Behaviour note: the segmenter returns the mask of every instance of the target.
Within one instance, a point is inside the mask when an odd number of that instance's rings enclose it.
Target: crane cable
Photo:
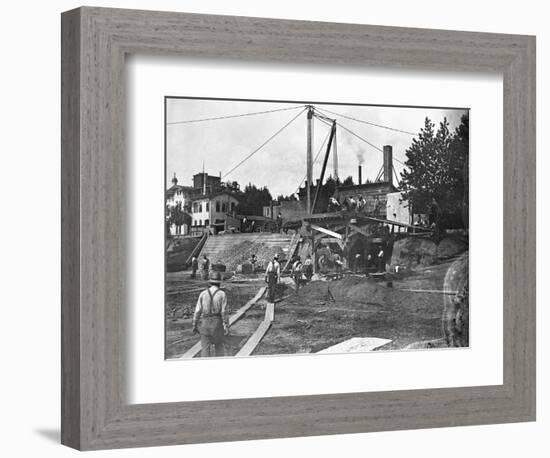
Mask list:
[[[221,120],[235,118],[265,114],[285,111],[292,110],[305,107],[305,105],[299,105],[301,106],[290,107],[278,109],[256,112],[252,112],[234,115],[230,115],[217,117],[205,118],[200,119],[179,121],[169,122],[165,123],[168,125],[187,124],[203,122],[210,121]]]
[[[362,120],[349,116],[337,113],[324,108],[324,112],[325,111],[331,114],[345,118],[351,120],[373,126],[389,130],[406,134],[414,136],[416,136],[416,134],[415,133],[391,127]]]
[[[222,179],[226,177],[239,167],[259,151],[267,144],[272,140],[291,124],[294,121],[308,109],[306,107],[301,111],[276,132],[271,136],[257,148],[249,154],[235,166],[221,177]]]
[[[361,140],[370,146],[378,151],[383,153],[383,149],[375,145],[364,138],[343,125],[339,122],[337,122],[337,125],[348,132],[352,135]],[[404,166],[406,166],[403,162],[398,159],[394,157],[393,160],[394,160]],[[322,110],[318,110],[321,112],[322,114]]]

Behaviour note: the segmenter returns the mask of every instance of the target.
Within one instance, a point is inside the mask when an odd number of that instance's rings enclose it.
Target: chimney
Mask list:
[[[362,167],[359,163],[358,168],[358,184],[361,185],[362,183]]]
[[[384,182],[391,184],[393,184],[392,175],[393,171],[392,150],[392,145],[383,145],[383,172]]]

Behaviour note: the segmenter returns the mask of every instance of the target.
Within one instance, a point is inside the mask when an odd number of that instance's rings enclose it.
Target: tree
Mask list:
[[[245,215],[263,215],[263,206],[270,206],[272,199],[272,197],[267,187],[259,188],[252,184],[248,184],[239,196],[238,213]]]
[[[461,124],[455,129],[454,143],[453,147],[455,148],[459,156],[464,158],[462,171],[463,183],[462,214],[462,218],[464,227],[468,228],[469,224],[469,160],[468,162],[469,154],[469,117],[467,113],[461,117]]]
[[[173,224],[178,228],[185,224],[191,224],[191,217],[185,211],[182,207],[181,202],[178,202],[175,206],[167,207],[168,214],[167,219],[168,226]]]
[[[342,186],[352,186],[354,185],[353,178],[352,176],[348,176],[347,179],[346,177],[342,183]]]
[[[276,200],[280,202],[285,201],[294,201],[298,200],[298,199],[295,194],[291,194],[286,196],[281,194],[280,195],[276,197],[278,198]]]
[[[448,219],[453,215],[460,215],[463,210],[463,202],[466,183],[464,170],[468,162],[469,141],[468,136],[468,116],[464,115],[460,125],[453,134],[449,130],[449,124],[446,118],[440,124],[436,133],[435,126],[429,118],[425,118],[425,124],[406,152],[407,159],[405,163],[406,167],[401,174],[401,185],[404,191],[404,196],[412,205],[413,211],[417,213],[428,212],[432,199],[435,199],[441,211]]]

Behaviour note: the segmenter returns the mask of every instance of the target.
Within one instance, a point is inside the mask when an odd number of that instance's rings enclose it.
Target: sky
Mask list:
[[[461,109],[341,105],[309,102],[286,103],[257,101],[235,101],[175,98],[166,98],[166,179],[169,187],[175,172],[179,185],[191,185],[193,175],[202,171],[204,162],[205,171],[211,175],[222,175],[223,181],[238,181],[243,189],[246,184],[251,183],[259,187],[267,186],[275,199],[279,194],[288,195],[295,192],[306,175],[306,146],[307,118],[301,107],[308,103],[314,106],[346,128],[381,149],[385,145],[392,145],[395,168],[399,177],[406,159],[405,152],[412,142],[413,135],[369,125],[345,118],[341,115],[417,134],[424,125],[427,116],[438,126],[446,116],[452,132],[460,122],[460,118],[467,110]],[[339,175],[342,180],[351,174],[357,183],[358,164],[362,163],[363,182],[368,178],[374,180],[382,165],[382,153],[340,127],[337,127],[337,147],[339,167]],[[319,178],[326,149],[324,143],[331,128],[314,118],[313,158],[321,151],[313,168],[314,181]],[[186,123],[182,122],[282,109],[285,111],[250,116]],[[296,116],[293,122],[235,170],[231,171],[238,164]],[[327,164],[326,177],[333,173],[331,156]],[[333,115],[328,110],[338,114]]]

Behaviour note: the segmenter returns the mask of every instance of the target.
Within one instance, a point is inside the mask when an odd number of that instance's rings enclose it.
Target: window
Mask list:
[[[199,220],[199,226],[202,226],[202,220]]]
[[[210,206],[209,202],[206,202],[206,212],[209,212],[210,208]]]
[[[222,212],[224,212],[224,214],[227,210],[226,203],[224,203],[226,202],[222,203]]]
[[[202,212],[202,203],[203,202],[199,203],[199,212]]]
[[[235,202],[231,202],[231,210],[232,212],[235,208]]]
[[[215,202],[216,207],[214,208],[216,208],[216,212],[218,212],[219,214],[220,210],[220,202],[218,201]]]
[[[205,226],[209,226],[209,219],[206,219],[205,222]]]

